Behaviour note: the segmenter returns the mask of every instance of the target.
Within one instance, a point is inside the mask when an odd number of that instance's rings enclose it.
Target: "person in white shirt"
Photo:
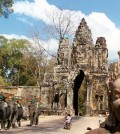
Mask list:
[[[71,117],[69,113],[66,119],[66,122],[69,123],[71,123]]]
[[[99,126],[102,122],[102,116],[103,115],[99,114]]]
[[[66,129],[70,129],[71,125],[71,117],[69,113],[66,118],[66,123],[65,121],[64,128]]]

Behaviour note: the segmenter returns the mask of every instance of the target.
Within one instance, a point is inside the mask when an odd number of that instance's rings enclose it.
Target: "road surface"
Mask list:
[[[64,117],[62,116],[41,116],[39,119],[39,125],[37,126],[31,126],[33,127],[27,126],[29,123],[29,121],[24,121],[22,122],[22,126],[19,128],[13,128],[15,129],[11,128],[10,130],[1,130],[0,133],[5,134],[9,134],[7,133],[12,134],[83,134],[88,131],[87,128],[87,127],[96,128],[99,126],[98,121],[98,117],[72,117],[72,125],[70,130],[63,129],[63,127]]]

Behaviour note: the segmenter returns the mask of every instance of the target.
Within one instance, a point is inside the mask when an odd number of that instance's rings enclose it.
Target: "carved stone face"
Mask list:
[[[112,98],[113,102],[112,101],[113,106],[113,110],[118,121],[120,121],[120,78],[116,80],[113,84]]]

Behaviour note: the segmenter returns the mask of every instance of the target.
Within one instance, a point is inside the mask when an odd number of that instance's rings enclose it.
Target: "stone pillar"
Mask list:
[[[66,90],[67,94],[67,104],[66,109],[71,115],[75,115],[75,113],[73,107],[73,93],[72,86],[70,82],[70,79],[68,78]]]
[[[108,99],[107,90],[105,90],[103,96],[103,110],[109,109],[108,108]]]
[[[67,109],[68,109],[70,114],[72,115],[76,115],[75,114],[73,107],[73,91],[69,91],[68,93],[67,102]]]
[[[102,110],[105,110],[106,106],[106,101],[105,103],[106,99],[106,96],[104,92],[103,97],[103,106]]]
[[[71,101],[72,98],[71,97],[70,87],[69,84],[69,80],[67,80],[65,84],[66,84],[66,107],[67,111],[70,111]]]
[[[90,113],[90,106],[89,108],[90,104],[90,98],[89,100],[90,95],[90,91],[89,82],[87,82],[87,94],[86,107],[86,115],[89,115]]]
[[[67,108],[69,108],[71,104],[71,92],[69,90],[67,93]]]
[[[92,81],[91,77],[93,76],[89,76],[89,78],[87,80],[87,94],[86,107],[86,115],[90,115],[90,111],[91,113],[90,108],[90,97],[91,83],[91,79]]]

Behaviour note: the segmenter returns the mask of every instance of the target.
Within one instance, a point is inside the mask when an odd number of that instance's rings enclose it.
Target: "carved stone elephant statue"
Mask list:
[[[101,124],[105,124],[100,126],[103,127],[102,129],[100,128],[93,130],[90,131],[85,134],[99,134],[99,133],[103,134],[107,134],[108,132],[107,130],[111,131],[109,132],[113,134],[118,134],[119,131],[120,133],[120,78],[118,78],[118,79],[113,82],[114,83],[110,82],[109,84],[108,93],[108,99],[109,113],[110,113],[108,117],[104,123]]]

